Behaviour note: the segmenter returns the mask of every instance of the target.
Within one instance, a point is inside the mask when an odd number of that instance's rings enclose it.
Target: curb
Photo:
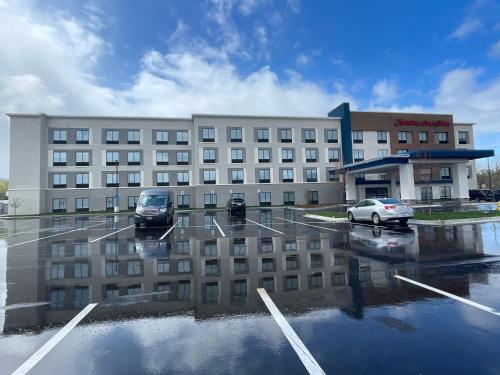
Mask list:
[[[496,222],[500,222],[500,217],[487,217],[483,218],[460,219],[446,220],[420,220],[410,219],[407,224],[426,225],[436,226],[457,225],[476,224]]]
[[[347,218],[335,218],[318,215],[310,214],[305,214],[304,217],[321,220],[329,222],[346,222],[348,221]]]

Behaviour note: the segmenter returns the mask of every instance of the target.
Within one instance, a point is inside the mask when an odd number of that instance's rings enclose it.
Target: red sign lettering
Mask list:
[[[407,120],[399,119],[394,122],[394,126],[398,127],[401,126],[409,126],[430,127],[436,127],[449,126],[450,122],[438,120],[440,121],[435,121],[423,120],[425,121]]]

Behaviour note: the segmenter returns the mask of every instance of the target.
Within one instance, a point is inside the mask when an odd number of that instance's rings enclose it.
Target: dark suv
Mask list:
[[[469,200],[472,201],[474,200],[478,202],[483,201],[494,201],[495,197],[491,189],[480,189],[478,190],[469,190]]]
[[[146,190],[141,192],[136,207],[134,218],[136,228],[140,228],[142,224],[146,226],[169,226],[173,225],[173,217],[174,213],[173,202],[173,195],[172,191],[157,189],[159,190]]]
[[[226,208],[226,210],[230,215],[237,214],[245,215],[246,211],[246,205],[244,199],[240,198],[233,198],[228,201]]]

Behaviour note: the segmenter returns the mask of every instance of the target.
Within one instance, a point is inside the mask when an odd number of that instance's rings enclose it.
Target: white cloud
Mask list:
[[[470,18],[472,19],[467,19],[460,24],[457,29],[456,29],[450,34],[450,38],[463,39],[468,36],[481,29],[482,25],[482,21],[478,18]]]
[[[500,40],[498,40],[498,41],[491,45],[491,46],[488,53],[488,57],[492,58],[493,59],[499,59],[500,57]]]
[[[296,60],[298,65],[307,65],[311,63],[311,58],[305,54],[304,53],[300,53],[297,57],[297,59]]]
[[[241,0],[238,8],[241,14],[247,16],[253,13],[258,6],[260,5],[260,1],[258,0]]]
[[[295,13],[299,13],[300,11],[300,0],[287,0],[287,3],[291,10]]]
[[[385,79],[381,79],[376,82],[372,88],[373,100],[375,104],[380,104],[385,103],[392,102],[397,99],[398,91],[397,85],[395,82]]]

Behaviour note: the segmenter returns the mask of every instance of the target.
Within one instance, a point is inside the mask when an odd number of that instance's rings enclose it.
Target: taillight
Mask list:
[[[396,206],[394,205],[384,205],[384,208],[387,210],[391,210],[396,208]]]

